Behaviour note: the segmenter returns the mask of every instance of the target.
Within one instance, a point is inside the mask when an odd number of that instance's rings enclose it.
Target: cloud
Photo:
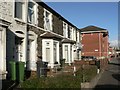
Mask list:
[[[120,46],[120,42],[117,41],[119,40],[114,40],[110,41],[110,46],[114,47],[118,47],[118,43]]]

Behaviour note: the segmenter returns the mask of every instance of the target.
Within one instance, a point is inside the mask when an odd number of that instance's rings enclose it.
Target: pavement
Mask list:
[[[93,90],[100,90],[106,88],[104,89],[109,88],[114,90],[119,89],[120,90],[120,57],[119,57],[112,59],[107,67],[102,74],[98,81]]]
[[[1,86],[2,84],[2,87],[0,87],[0,90],[13,90],[19,83],[16,82],[11,80],[4,80],[0,81],[2,82]]]
[[[119,89],[120,90],[120,57],[118,57],[113,59],[112,59],[107,67],[104,71],[100,71],[102,72],[96,76],[95,79],[92,80],[90,84],[93,90],[100,90],[106,88],[104,89],[109,88],[114,90]],[[14,88],[14,87],[18,85],[17,83],[16,85],[16,83],[12,81],[13,82],[9,81],[2,81],[2,90],[10,90]],[[7,82],[7,86],[6,84]]]

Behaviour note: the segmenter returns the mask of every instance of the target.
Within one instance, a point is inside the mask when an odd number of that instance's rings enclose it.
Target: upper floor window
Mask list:
[[[23,16],[24,12],[24,2],[16,0],[15,3],[15,18],[18,18],[23,20],[24,18],[24,14]]]
[[[68,27],[67,23],[63,22],[63,37],[64,35],[67,39],[68,37],[68,30],[67,25]]]
[[[77,41],[76,40],[76,30],[77,29],[73,28],[73,40]]]
[[[36,24],[37,18],[36,20],[37,16],[36,17],[37,14],[37,10],[36,12],[37,8],[37,5],[36,7],[35,3],[30,1],[29,3],[28,1],[28,22],[34,24]]]
[[[52,14],[48,11],[45,9],[44,10],[44,28],[47,30],[52,30]]]
[[[69,26],[70,34],[70,39],[73,39],[73,30],[71,26]]]
[[[77,42],[80,42],[80,34],[78,30],[77,33]]]

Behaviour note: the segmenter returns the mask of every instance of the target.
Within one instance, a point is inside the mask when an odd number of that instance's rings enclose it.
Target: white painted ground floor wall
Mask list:
[[[20,33],[24,33],[22,34],[16,32],[14,33],[17,38],[15,38],[15,42],[12,43],[15,43],[15,46],[16,52],[14,52],[15,56],[15,60],[17,61],[21,61],[26,63],[27,55],[27,51],[26,53],[27,49],[27,34],[26,29],[22,29],[22,30],[18,28],[17,31],[22,32]],[[17,42],[18,43],[16,43],[16,42]]]
[[[38,70],[37,69],[36,66],[37,68],[36,64],[37,60],[37,36],[34,32],[30,31],[28,33],[28,45],[27,49],[28,47],[27,51],[27,55],[28,57],[26,62],[27,70],[34,71]]]
[[[3,77],[6,78],[6,73],[8,73],[6,72],[6,28],[0,27],[0,74],[2,74]],[[0,80],[2,77],[0,77]],[[1,75],[0,75],[1,76]]]
[[[0,51],[1,49],[0,56],[0,68],[2,72],[6,72],[6,62],[9,62],[9,60],[15,60],[16,62],[19,61],[25,62],[25,67],[27,67],[27,70],[36,71],[37,53],[37,36],[34,32],[30,31],[27,32],[26,28],[21,29],[21,28],[18,27],[17,29],[15,28],[9,28],[9,31],[13,33],[13,34],[12,38],[10,38],[6,41],[6,38],[9,34],[9,37],[11,37],[11,35],[9,32],[7,36],[6,35],[6,28],[0,28]],[[55,65],[55,62],[58,62],[58,65],[60,65],[60,53],[59,48],[60,50],[59,41],[52,39],[42,39],[42,61],[48,62],[48,67],[49,65],[52,69]],[[73,44],[68,43],[64,43],[62,44],[62,48],[63,60],[65,57],[66,61],[65,63],[68,63],[70,66],[72,62],[73,63],[77,53],[73,51],[76,49]],[[8,48],[7,52],[8,58],[8,60],[6,60],[6,48]],[[6,42],[9,42],[7,43],[7,47],[6,45]],[[12,52],[10,51],[13,50]]]

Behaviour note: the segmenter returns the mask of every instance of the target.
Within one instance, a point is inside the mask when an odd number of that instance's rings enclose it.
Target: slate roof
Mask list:
[[[47,32],[45,33],[41,35],[39,35],[43,38],[48,38],[59,39],[63,39],[63,37],[55,34],[51,32]]]
[[[95,26],[94,26],[90,25],[92,26],[88,26],[84,28],[79,29],[81,30],[81,32],[94,31],[100,31],[107,32],[107,29],[102,28]]]
[[[77,26],[73,25],[71,22],[66,19],[61,15],[54,10],[45,3],[46,2],[40,1],[42,2],[37,2],[37,3],[48,10],[52,13],[56,15],[58,17],[60,18],[58,19],[61,19],[73,27],[77,28],[78,30]]]
[[[66,38],[62,40],[62,43],[69,43],[73,44],[77,42]]]

